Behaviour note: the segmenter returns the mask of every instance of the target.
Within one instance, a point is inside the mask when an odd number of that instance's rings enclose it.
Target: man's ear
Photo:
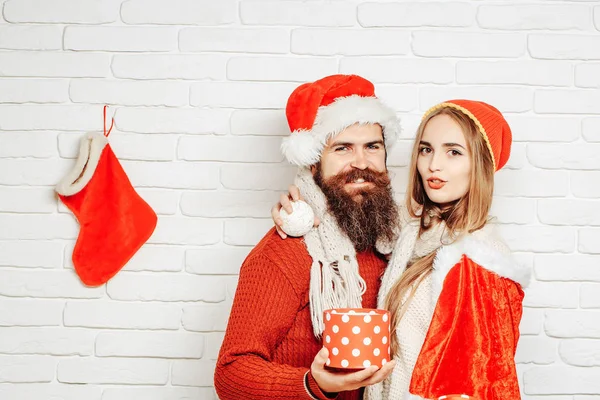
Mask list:
[[[314,163],[310,168],[311,172],[313,175],[314,176],[317,170],[317,167]]]

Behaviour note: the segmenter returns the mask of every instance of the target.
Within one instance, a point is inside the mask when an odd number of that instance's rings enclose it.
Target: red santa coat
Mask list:
[[[527,285],[530,274],[529,269],[518,265],[507,252],[502,250],[503,244],[487,229],[474,235],[469,235],[450,245],[442,246],[437,252],[431,278],[433,310],[430,323],[413,370],[401,373],[412,373],[408,392],[402,394],[404,399],[435,399],[445,395],[466,395],[479,400],[520,399],[520,395],[514,358],[519,335],[519,325],[522,314],[523,287]],[[391,270],[384,279],[379,301],[381,306],[392,284],[402,272],[402,268],[395,273]],[[399,244],[405,254],[411,243],[410,236],[416,237],[417,226],[406,226]],[[396,398],[397,393],[382,392],[381,386],[368,394],[367,398]],[[395,370],[387,384],[397,378]],[[395,367],[408,369],[406,364]],[[401,347],[403,338],[399,336]]]

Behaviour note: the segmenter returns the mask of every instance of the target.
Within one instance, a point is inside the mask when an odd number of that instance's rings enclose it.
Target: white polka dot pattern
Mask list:
[[[329,351],[328,366],[334,368],[346,368],[357,369],[366,368],[372,365],[380,367],[388,361],[390,352],[389,343],[390,326],[389,321],[389,314],[386,310],[364,309],[334,309],[324,311],[325,328],[323,334],[324,345]]]

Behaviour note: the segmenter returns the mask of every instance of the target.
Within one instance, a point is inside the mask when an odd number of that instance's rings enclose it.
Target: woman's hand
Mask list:
[[[280,199],[278,203],[272,207],[271,212],[272,218],[275,224],[276,229],[281,238],[283,239],[287,238],[287,234],[281,229],[283,222],[282,218],[280,216],[280,211],[282,207],[289,215],[293,212],[292,201],[303,200],[300,194],[298,187],[294,185],[290,185],[288,189],[288,194],[281,194]],[[320,221],[315,214],[314,223],[315,227],[319,225]]]

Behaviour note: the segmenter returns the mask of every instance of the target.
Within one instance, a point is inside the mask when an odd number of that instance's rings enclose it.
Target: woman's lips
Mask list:
[[[438,190],[442,188],[443,188],[446,183],[447,182],[437,179],[429,179],[427,182],[429,187],[434,190]]]

